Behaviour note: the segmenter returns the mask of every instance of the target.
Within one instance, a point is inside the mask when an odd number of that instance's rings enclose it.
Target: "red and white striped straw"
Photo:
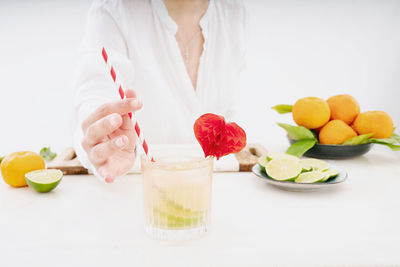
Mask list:
[[[118,89],[119,94],[122,100],[125,98],[125,92],[121,83],[117,77],[114,67],[110,64],[108,55],[104,47],[102,47],[102,56],[106,64],[107,69],[112,77],[113,81]],[[129,117],[130,117],[134,126],[135,131],[140,142],[146,155],[149,159],[154,162],[154,158],[151,155],[149,151],[148,146],[144,137],[141,131],[138,123],[134,116],[132,116],[132,113],[129,113]]]

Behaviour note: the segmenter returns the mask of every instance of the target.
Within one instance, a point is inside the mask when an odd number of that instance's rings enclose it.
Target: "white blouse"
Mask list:
[[[204,113],[211,112],[231,118],[233,114],[233,97],[239,74],[244,66],[247,21],[249,16],[242,0],[210,0],[208,8],[201,20],[200,25],[204,39],[203,52],[200,59],[196,89],[193,87],[176,40],[177,25],[168,14],[167,9],[162,0],[99,0],[94,2],[89,12],[86,32],[75,81],[76,94],[75,103],[75,120],[74,147],[82,164],[93,171],[92,167],[81,145],[83,134],[80,126],[85,118],[101,104],[118,99],[119,95],[101,57],[101,45],[107,49],[110,62],[115,68],[118,76],[125,88],[134,89],[144,104],[143,108],[135,114],[147,142],[151,144],[178,144],[195,142],[193,124],[197,117]]]

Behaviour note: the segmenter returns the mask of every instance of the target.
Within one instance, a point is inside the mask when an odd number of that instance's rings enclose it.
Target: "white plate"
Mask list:
[[[278,181],[271,178],[264,172],[263,172],[258,164],[253,166],[252,171],[254,174],[262,178],[272,185],[284,190],[291,191],[313,191],[325,188],[336,186],[343,182],[347,179],[347,173],[343,170],[334,166],[330,165],[330,169],[336,170],[339,174],[335,177],[328,180],[324,182],[318,183],[296,183],[293,181]]]

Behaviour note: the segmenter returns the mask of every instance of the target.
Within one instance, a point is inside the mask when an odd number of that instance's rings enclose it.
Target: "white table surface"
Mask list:
[[[55,191],[40,195],[29,188],[15,189],[0,182],[0,266],[197,266],[286,266],[290,265],[307,266],[317,265],[332,266],[338,265],[379,266],[385,265],[400,266],[400,154],[376,147],[365,156],[345,161],[330,161],[349,172],[349,179],[338,187],[316,192],[286,192],[273,187],[251,173],[215,173],[213,182],[212,227],[210,232],[201,239],[179,243],[155,241],[147,237],[143,230],[141,200],[142,192],[140,175],[131,175],[121,178],[113,184],[104,184],[92,176],[66,176]]]

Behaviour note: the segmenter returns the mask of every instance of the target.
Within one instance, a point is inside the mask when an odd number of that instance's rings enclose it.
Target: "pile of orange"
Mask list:
[[[315,97],[307,97],[299,99],[294,105],[292,109],[293,120],[299,125],[318,132],[319,140],[320,144],[342,144],[349,139],[364,134],[373,134],[371,138],[389,138],[392,136],[394,129],[393,121],[389,114],[383,111],[369,111],[360,113],[360,106],[355,98],[347,94],[333,96],[326,100]]]

